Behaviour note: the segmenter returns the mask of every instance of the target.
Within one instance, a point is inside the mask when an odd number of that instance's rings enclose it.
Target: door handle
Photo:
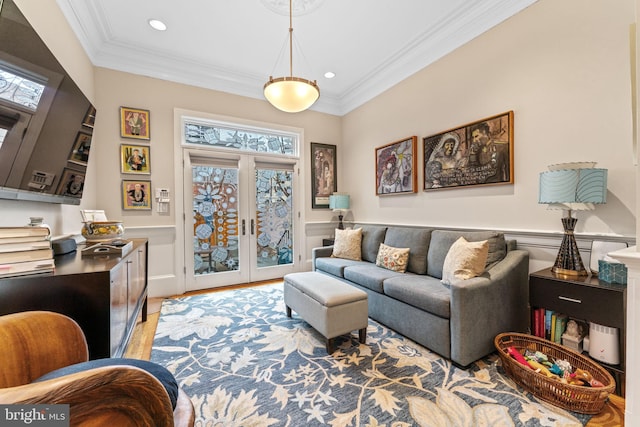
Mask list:
[[[241,224],[242,230],[242,235],[246,235],[246,222],[243,218],[242,222],[242,226]]]
[[[251,219],[251,235],[254,235],[255,231],[255,226],[254,219]]]

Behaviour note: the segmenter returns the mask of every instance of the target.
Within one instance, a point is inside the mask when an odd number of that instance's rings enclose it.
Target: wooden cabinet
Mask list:
[[[626,285],[614,284],[599,281],[597,276],[588,276],[572,277],[556,275],[549,268],[531,274],[529,282],[530,286],[530,309],[542,308],[564,314],[577,319],[619,329],[619,341],[620,365],[610,365],[598,362],[610,372],[616,380],[617,387],[616,394],[623,396],[625,383],[624,372],[625,368],[626,312]]]
[[[139,315],[146,321],[147,311],[147,282],[148,244],[146,239],[133,239],[134,247],[123,257],[108,255],[82,257],[80,251],[84,248],[81,244],[76,252],[56,257],[56,268],[54,273],[24,276],[0,280],[0,315],[30,310],[47,310],[62,313],[76,320],[83,330],[87,339],[91,359],[110,357],[121,357],[125,351]]]

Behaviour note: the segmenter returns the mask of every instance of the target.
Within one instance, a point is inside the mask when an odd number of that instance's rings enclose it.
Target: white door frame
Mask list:
[[[202,147],[186,144],[184,138],[184,122],[186,118],[193,118],[233,124],[240,126],[244,125],[257,128],[288,132],[298,134],[298,169],[295,173],[297,180],[294,213],[294,228],[295,232],[294,251],[296,270],[302,270],[306,259],[306,242],[304,202],[306,198],[305,181],[300,178],[304,176],[304,164],[303,160],[305,152],[304,132],[302,128],[291,127],[268,123],[183,109],[174,108],[174,186],[176,194],[173,198],[174,202],[176,231],[175,250],[176,294],[186,293],[186,283],[187,265],[185,241],[185,222],[187,218],[187,213],[183,202],[185,191],[191,191],[191,188],[186,188],[184,176],[186,149],[193,153],[213,151]],[[219,154],[225,150],[216,150]],[[265,153],[253,153],[263,156]],[[236,156],[243,153],[236,152]],[[234,153],[231,150],[226,153]]]

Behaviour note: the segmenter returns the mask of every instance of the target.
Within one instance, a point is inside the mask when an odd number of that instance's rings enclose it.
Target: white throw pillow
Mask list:
[[[381,242],[376,260],[376,265],[393,271],[404,273],[407,268],[410,248],[398,248],[386,245]]]
[[[336,229],[335,232],[335,241],[334,241],[332,257],[361,261],[361,255],[362,227],[355,230],[349,229],[344,230]]]
[[[464,237],[460,237],[450,248],[444,260],[442,283],[449,285],[454,282],[464,280],[475,277],[483,273],[488,255],[489,245],[487,240],[476,242],[468,242]]]

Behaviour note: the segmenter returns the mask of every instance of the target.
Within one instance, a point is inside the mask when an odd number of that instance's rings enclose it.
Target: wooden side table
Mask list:
[[[529,279],[530,291],[529,301],[531,311],[535,308],[542,308],[565,314],[572,318],[581,320],[619,329],[619,342],[620,364],[616,365],[611,365],[597,361],[610,372],[616,381],[616,394],[624,397],[625,389],[625,352],[626,330],[626,285],[612,284],[597,280],[597,276],[582,276],[578,277],[561,275],[557,275],[551,272],[551,267],[531,274]]]

